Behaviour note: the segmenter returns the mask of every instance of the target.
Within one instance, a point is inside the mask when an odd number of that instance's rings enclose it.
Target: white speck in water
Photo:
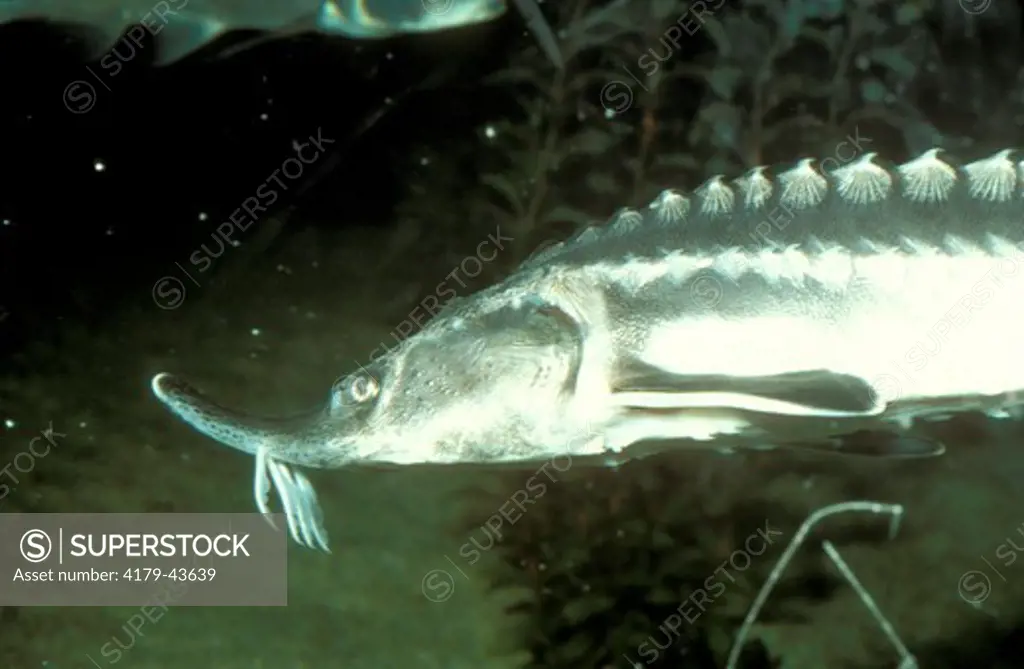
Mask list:
[[[200,212],[198,215],[198,219],[201,221],[206,221],[208,217],[207,213],[205,212]]]
[[[489,139],[493,139],[498,135],[494,127],[490,125],[487,125],[484,130],[484,135]]]
[[[268,114],[266,113],[261,113],[259,117],[261,121],[267,121],[269,118]]]
[[[106,167],[105,163],[100,160],[94,160],[94,170],[97,172],[101,172],[105,171]]]
[[[114,228],[112,227],[108,227],[105,232],[106,236],[113,236],[114,232]]]
[[[12,223],[13,222],[9,219],[3,219],[2,224],[5,226],[10,226]]]
[[[258,328],[253,328],[250,330],[250,334],[255,337],[257,337],[261,335],[261,330]]]
[[[430,164],[430,158],[425,156],[420,158],[420,165],[422,166],[426,166]]]
[[[88,425],[86,421],[80,421],[78,425],[78,427],[84,429],[85,427],[86,429]]]
[[[395,55],[391,52],[388,52],[385,56],[386,59],[389,60],[393,60],[394,56]]]
[[[606,108],[604,112],[604,117],[609,120],[615,117],[616,114],[614,110],[607,108]]]
[[[4,426],[9,429],[14,428],[16,425],[15,421],[9,418],[8,418],[4,420]]]
[[[389,96],[384,98],[384,104],[388,106],[394,104],[394,99]]]

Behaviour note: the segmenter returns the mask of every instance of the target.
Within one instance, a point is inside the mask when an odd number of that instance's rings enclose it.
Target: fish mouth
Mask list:
[[[224,444],[253,455],[256,461],[253,483],[253,496],[257,508],[271,526],[277,529],[269,503],[271,489],[275,490],[281,503],[291,537],[298,544],[330,553],[327,533],[323,525],[323,513],[314,488],[306,476],[275,456],[276,447],[291,435],[298,421],[309,424],[310,416],[305,416],[294,419],[271,419],[261,418],[225,407],[215,402],[182,378],[166,373],[160,373],[151,380],[153,394],[173,413],[201,433]]]

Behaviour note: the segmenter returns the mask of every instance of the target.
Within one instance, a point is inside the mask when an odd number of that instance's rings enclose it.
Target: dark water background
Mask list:
[[[823,152],[861,125],[852,112],[870,107],[862,70],[838,117],[811,103],[782,104],[776,121],[811,113],[830,118],[825,127],[769,139],[751,135],[749,95],[715,101],[710,85],[677,80],[657,83],[613,121],[602,111],[602,82],[660,41],[666,21],[600,39],[541,110],[570,155],[556,177],[535,176],[488,140],[488,127],[528,127],[519,103],[532,100],[520,87],[484,79],[526,65],[549,77],[516,16],[454,33],[367,43],[295,37],[218,60],[218,46],[169,68],[152,68],[152,49],[126,56],[116,75],[85,59],[80,46],[50,27],[19,25],[0,28],[0,415],[0,455],[9,463],[47,425],[66,436],[49,456],[35,459],[2,499],[4,512],[251,512],[252,459],[216,446],[170,418],[149,395],[148,380],[158,371],[181,372],[227,403],[272,415],[319,403],[330,383],[406,326],[410,313],[500,219],[482,213],[481,173],[498,171],[526,189],[548,184],[538,207],[589,202],[593,217],[643,202],[666,185],[693,187],[717,168]],[[782,547],[740,573],[704,613],[669,631],[664,624],[767,521],[790,537],[807,513],[827,503],[862,497],[905,504],[908,516],[898,543],[887,542],[882,520],[851,521],[830,535],[924,667],[1019,667],[1024,658],[1021,619],[1024,599],[1021,428],[959,425],[956,445],[940,462],[883,464],[790,461],[761,455],[660,457],[615,471],[573,472],[497,543],[484,523],[522,483],[523,475],[459,469],[315,472],[335,553],[329,557],[290,546],[288,608],[176,608],[134,630],[128,623],[138,608],[4,608],[0,616],[0,665],[14,669],[119,665],[143,668],[498,667],[722,667],[729,641]],[[1019,10],[986,23],[954,3],[922,3],[922,19],[909,23],[883,7],[867,43],[892,46],[919,67],[880,105],[893,116],[862,128],[880,150],[902,160],[937,141],[975,157],[1021,143],[1022,103]],[[745,667],[769,666],[768,653],[788,668],[895,667],[897,656],[860,601],[813,550],[779,598]],[[463,293],[502,276],[540,241],[569,230],[572,215],[508,229],[517,240],[506,257],[467,278]],[[712,42],[702,31],[674,50],[672,67],[711,62]],[[313,136],[324,147],[277,185],[269,179]],[[797,49],[794,62],[769,75],[778,82],[789,70],[811,77],[821,58]],[[990,586],[982,600],[959,588],[968,573],[983,574]],[[250,223],[241,211],[250,197],[269,205],[268,183],[278,199]],[[758,2],[722,9],[762,26]],[[445,598],[423,586],[429,574],[451,579]],[[545,9],[564,26],[576,5]],[[229,234],[239,245],[226,245],[216,230],[234,217]],[[734,38],[756,51],[756,31]]]

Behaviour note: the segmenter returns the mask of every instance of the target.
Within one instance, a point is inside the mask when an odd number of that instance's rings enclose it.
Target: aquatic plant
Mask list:
[[[651,457],[612,469],[574,467],[547,480],[543,490],[525,485],[523,472],[505,474],[496,490],[476,493],[472,514],[460,530],[482,535],[486,526],[478,512],[511,506],[504,501],[524,497],[523,512],[503,529],[495,549],[503,565],[491,576],[497,593],[511,589],[522,594],[508,612],[521,620],[521,644],[531,652],[530,668],[678,667],[681,661],[694,668],[723,666],[745,614],[798,523],[795,512],[774,501],[752,497],[739,501],[723,493],[724,489],[754,488],[758,473],[744,473],[716,457],[724,468],[700,467],[700,456]],[[800,553],[777,584],[780,591],[758,614],[760,621],[802,617],[793,601],[827,597],[841,581],[813,555]],[[756,640],[746,646],[739,666],[747,669],[779,666]]]

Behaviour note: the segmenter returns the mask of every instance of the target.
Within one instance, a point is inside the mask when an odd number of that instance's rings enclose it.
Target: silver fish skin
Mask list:
[[[147,33],[153,35],[158,46],[156,65],[165,65],[175,62],[230,32],[242,30],[262,31],[271,35],[286,36],[304,32],[313,32],[352,39],[380,39],[403,34],[426,33],[489,21],[503,15],[508,10],[504,0],[99,0],[90,3],[72,0],[2,0],[0,4],[0,23],[33,20],[73,26],[84,30],[90,38],[91,56],[101,58],[123,38],[141,48]]]
[[[157,398],[198,430],[290,473],[289,465],[328,468],[364,463],[501,463],[621,453],[640,443],[719,448],[758,448],[792,445],[886,455],[935,455],[942,449],[909,437],[913,423],[978,410],[997,418],[1019,415],[1024,398],[1024,357],[1016,352],[1024,336],[1024,166],[1009,149],[963,165],[935,149],[903,164],[890,164],[867,152],[831,170],[807,158],[788,168],[756,168],[739,179],[711,178],[692,193],[665,191],[644,210],[622,210],[610,220],[540,253],[504,281],[467,298],[454,300],[419,332],[334,386],[325,407],[311,418],[281,425],[219,408],[183,381],[164,373],[152,381]],[[284,483],[293,505],[314,508],[312,486]],[[301,512],[288,517],[300,532],[317,524]]]

